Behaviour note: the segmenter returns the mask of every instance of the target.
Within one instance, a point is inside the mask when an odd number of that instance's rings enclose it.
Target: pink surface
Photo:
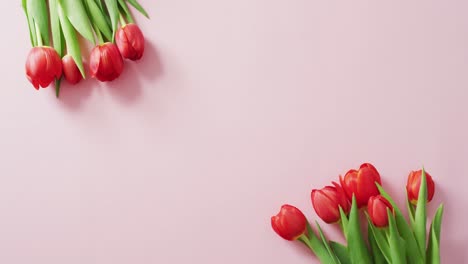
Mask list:
[[[30,47],[25,19],[19,1],[6,1],[2,18],[0,116],[1,124],[0,153],[0,263],[23,264],[226,263],[314,263],[314,258],[300,246],[281,240],[271,229],[269,220],[284,202],[301,207],[310,220],[317,219],[310,204],[310,192],[313,187],[321,187],[361,162],[370,161],[380,170],[389,191],[403,201],[405,180],[409,171],[424,165],[435,178],[437,188],[430,215],[441,200],[447,205],[441,242],[443,263],[468,263],[468,232],[464,218],[468,217],[467,179],[468,143],[468,28],[468,1],[323,1],[303,0],[289,1],[255,0],[219,1],[141,0],[152,16],[151,20],[137,18],[148,40],[146,56],[138,63],[127,63],[122,78],[109,85],[89,80],[75,87],[64,86],[61,100],[57,100],[52,89],[35,91],[24,76],[24,61]],[[336,228],[325,226],[331,237],[337,238]]]

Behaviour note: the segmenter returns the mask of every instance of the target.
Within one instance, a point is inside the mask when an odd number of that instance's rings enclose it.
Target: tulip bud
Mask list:
[[[349,170],[343,178],[340,175],[340,181],[343,188],[350,202],[354,193],[354,195],[356,198],[357,204],[359,208],[367,205],[369,198],[379,194],[379,191],[375,183],[381,184],[380,176],[378,172],[374,166],[368,163],[365,163],[360,166],[359,170]]]
[[[368,202],[368,210],[369,216],[374,225],[378,227],[384,227],[388,226],[388,213],[387,209],[390,209],[391,212],[393,212],[393,208],[388,200],[384,198],[384,197],[380,195],[376,195],[376,196],[371,197]]]
[[[26,69],[26,74],[28,79],[33,85],[37,89],[39,89],[39,86],[45,88],[49,86],[52,81],[57,78],[58,80],[62,74],[62,63],[60,57],[56,51],[56,50],[50,47],[41,46],[39,47],[34,47],[30,52],[27,58],[25,67]]]
[[[341,207],[345,214],[348,214],[350,210],[350,205],[348,201],[345,193],[341,186],[334,182],[333,181],[334,186],[327,186],[320,190],[314,189],[311,194],[311,198],[314,210],[317,214],[323,221],[327,223],[331,223],[338,222],[341,218],[339,208]]]
[[[417,170],[419,171],[413,171],[409,174],[406,188],[409,201],[416,206],[418,199],[421,182],[422,170]],[[425,171],[427,186],[427,202],[430,202],[433,198],[435,191],[435,184],[430,174],[426,172]]]
[[[123,57],[132,60],[139,60],[143,55],[145,47],[145,41],[143,33],[140,29],[136,24],[131,23],[125,25],[117,30],[115,40],[118,47]]]
[[[306,232],[306,225],[307,221],[305,216],[300,210],[293,206],[289,205],[283,205],[279,213],[275,216],[271,216],[271,224],[274,231],[280,236],[284,239],[289,240],[295,240]]]
[[[63,72],[66,79],[70,84],[76,84],[82,80],[82,76],[72,56],[70,55],[65,55],[62,60],[63,68]]]
[[[123,60],[121,55],[116,45],[108,42],[101,45],[96,46],[92,51],[90,57],[90,73],[92,77],[97,79],[102,82],[111,81],[119,77],[123,70]]]

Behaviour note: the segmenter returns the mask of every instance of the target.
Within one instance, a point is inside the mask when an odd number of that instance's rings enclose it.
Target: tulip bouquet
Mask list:
[[[271,224],[274,231],[284,239],[292,241],[300,241],[314,253],[321,263],[340,264],[368,264],[372,263],[411,264],[433,264],[440,263],[440,236],[443,211],[443,205],[439,206],[427,232],[427,203],[432,200],[435,190],[435,185],[431,176],[424,170],[414,171],[409,174],[406,188],[407,198],[408,221],[389,194],[382,188],[380,174],[372,164],[365,163],[357,170],[349,170],[344,177],[340,177],[340,184],[332,181],[332,186],[327,186],[322,189],[311,190],[311,198],[313,207],[317,215],[328,224],[337,223],[343,232],[346,244],[328,240],[325,236],[320,225],[316,222],[318,234],[314,231],[303,213],[297,208],[291,205],[283,205],[279,213],[271,218]],[[362,226],[367,226],[367,235],[362,231]],[[360,219],[365,219],[364,223],[360,223]]]
[[[71,84],[76,84],[86,76],[79,39],[80,35],[95,46],[92,50],[89,60],[90,76],[100,81],[112,81],[121,75],[124,67],[123,58],[133,60],[139,60],[143,55],[145,44],[143,33],[135,23],[129,5],[133,7],[148,18],[147,13],[137,0],[22,0],[22,5],[28,22],[31,43],[33,47],[27,58],[26,65],[26,76],[36,89],[46,88],[55,80],[56,95],[59,95],[62,76]]]

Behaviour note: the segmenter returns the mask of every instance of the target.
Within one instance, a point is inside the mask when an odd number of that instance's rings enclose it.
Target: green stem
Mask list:
[[[120,3],[121,7],[123,10],[127,15],[126,16],[129,24],[130,23],[134,23],[134,20],[132,15],[130,11],[129,10],[127,3],[127,1],[125,0],[119,0],[119,5]],[[121,15],[123,14],[121,13],[120,13]]]
[[[306,235],[302,234],[304,235],[302,235],[296,240],[298,240],[304,244],[314,253],[315,253],[311,244],[309,240]]]
[[[128,18],[128,23],[134,23],[134,20],[131,14],[130,14]]]
[[[331,255],[329,254],[328,250],[324,244],[323,245],[322,241],[317,239],[314,234],[310,234],[312,241],[304,234],[297,238],[297,240],[301,242],[309,248],[312,252],[319,260],[322,263],[326,263],[330,264],[333,263],[337,263],[335,254]]]
[[[119,16],[120,22],[122,27],[126,25],[127,24],[124,18],[120,12]]]
[[[36,34],[38,47],[39,46],[43,46],[43,42],[39,29],[38,24],[35,22],[34,22]]]
[[[104,44],[104,40],[102,34],[99,29],[96,25],[93,25],[94,29],[95,32],[98,39],[98,43],[100,44]]]

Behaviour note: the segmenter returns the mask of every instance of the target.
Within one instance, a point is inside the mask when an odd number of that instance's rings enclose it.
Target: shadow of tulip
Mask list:
[[[108,92],[124,104],[131,104],[137,102],[139,98],[143,95],[145,83],[152,83],[158,79],[163,73],[163,69],[159,55],[155,47],[151,42],[147,42],[146,44],[144,56],[140,61],[135,61],[125,60],[125,67],[123,72],[119,79],[107,84]],[[153,87],[153,84],[148,86]]]
[[[89,78],[75,85],[70,85],[64,78],[62,81],[59,98],[58,97],[58,101],[69,110],[76,110],[80,108],[84,102],[90,97],[92,93],[95,88],[92,84],[96,80]],[[51,89],[53,92],[55,97],[55,89]]]
[[[155,46],[147,40],[145,48],[145,52],[141,60],[135,62],[128,60],[124,60],[124,69],[121,76],[117,79],[111,82],[102,83],[90,77],[88,64],[85,60],[84,64],[88,78],[75,85],[68,84],[64,78],[62,81],[59,100],[67,109],[76,110],[80,108],[83,104],[99,86],[103,86],[105,91],[102,95],[109,93],[120,102],[127,105],[135,103],[142,97],[145,83],[147,87],[155,87],[147,84],[152,83],[158,79],[163,73],[163,69],[159,54]],[[86,52],[82,55],[89,57],[89,52]],[[55,94],[55,88],[50,90]]]
[[[164,72],[163,66],[161,60],[157,47],[151,42],[147,41],[146,43],[144,57],[138,62],[136,62],[139,68],[139,72],[145,79],[150,81],[155,80],[162,76]]]
[[[111,82],[105,83],[106,92],[110,93],[114,97],[119,101],[124,104],[130,104],[134,103],[142,96],[143,92],[142,82],[138,76],[139,67],[133,63],[126,61],[124,70],[121,76],[117,79]]]

